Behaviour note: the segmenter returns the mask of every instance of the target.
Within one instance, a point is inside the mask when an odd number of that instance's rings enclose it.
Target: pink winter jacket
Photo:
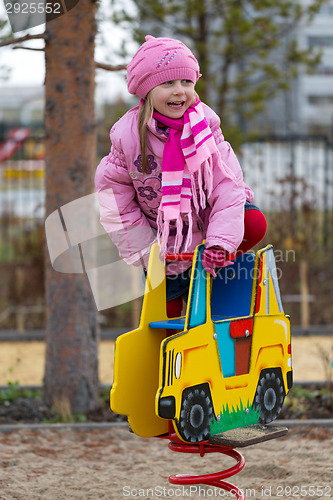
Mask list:
[[[95,181],[100,207],[100,219],[101,223],[117,247],[120,255],[128,264],[137,263],[141,256],[147,255],[151,245],[156,239],[156,220],[162,192],[162,164],[163,150],[167,137],[167,130],[159,128],[155,118],[148,125],[147,139],[153,153],[148,154],[148,174],[142,173],[140,145],[138,131],[138,105],[125,114],[111,129],[110,136],[112,145],[109,155],[103,158],[97,168]],[[213,168],[213,188],[211,196],[207,200],[206,208],[196,213],[192,202],[193,229],[191,251],[205,239],[205,247],[218,246],[231,253],[235,251],[243,239],[244,227],[244,205],[246,200],[253,202],[253,192],[244,182],[240,165],[229,143],[225,141],[220,128],[220,119],[212,109],[203,103],[204,112],[223,160],[235,174],[236,181],[226,178],[216,164]],[[167,274],[177,274],[189,267],[187,261],[168,264]],[[169,246],[172,250],[172,241],[174,235],[171,229]],[[183,232],[185,237],[187,228],[185,223]]]

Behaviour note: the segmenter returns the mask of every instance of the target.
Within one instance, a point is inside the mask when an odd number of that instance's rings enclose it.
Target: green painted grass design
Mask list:
[[[233,429],[250,425],[257,424],[259,419],[260,411],[253,408],[249,401],[244,409],[242,401],[240,401],[240,406],[234,407],[229,408],[228,404],[223,407],[219,415],[211,422],[210,427],[210,434],[213,435],[227,431]]]

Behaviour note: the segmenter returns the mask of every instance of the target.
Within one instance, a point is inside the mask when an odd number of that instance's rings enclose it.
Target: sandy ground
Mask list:
[[[41,385],[43,377],[44,369],[45,342],[0,342],[0,385],[6,385],[9,381],[13,382],[17,381],[22,385]],[[318,381],[327,379],[327,375],[325,372],[325,362],[323,359],[323,353],[328,354],[331,360],[333,360],[333,336],[309,336],[307,337],[294,337],[292,341],[292,352],[294,375],[294,381]],[[109,385],[113,379],[114,341],[101,341],[99,352],[99,377],[102,384]]]
[[[200,456],[174,452],[168,449],[167,441],[155,438],[143,439],[131,434],[123,427],[114,427],[104,431],[53,430],[33,431],[28,429],[0,435],[0,500],[42,500],[101,499],[144,498],[148,499],[163,498],[189,498],[196,500],[207,498],[236,498],[212,486],[184,486],[169,484],[168,477],[173,474],[198,474],[211,473],[228,468],[236,462],[218,453]],[[247,463],[241,472],[229,480],[244,491],[246,498],[269,499],[293,498],[322,499],[333,497],[333,470],[332,465],[333,431],[317,428],[308,429],[294,428],[285,437],[240,449]]]
[[[130,433],[126,427],[119,426],[101,430],[55,429],[34,430],[27,428],[8,433],[0,433],[0,500],[89,500],[135,498],[155,499],[160,498],[189,498],[196,500],[207,498],[234,498],[236,497],[212,486],[194,485],[186,487],[169,483],[168,479],[171,474],[201,474],[210,473],[232,467],[234,460],[218,453],[201,456],[170,451],[166,440],[153,438],[144,439]],[[285,437],[241,449],[246,461],[244,469],[229,481],[245,491],[245,498],[270,499],[292,498],[317,499],[333,498],[333,430],[316,427],[291,429]],[[0,343],[0,385],[17,380],[23,385],[40,385],[42,381],[45,347],[43,342]],[[293,344],[293,361],[296,380],[324,380],[325,376],[321,352],[332,352],[333,342],[330,337],[295,337]],[[114,342],[103,341],[100,346],[99,365],[101,383],[110,384],[112,380]]]

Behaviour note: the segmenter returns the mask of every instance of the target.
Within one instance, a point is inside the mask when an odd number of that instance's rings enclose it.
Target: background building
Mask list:
[[[301,23],[293,34],[297,39],[300,47],[304,50],[314,49],[321,51],[321,62],[312,74],[308,74],[302,67],[298,76],[291,84],[290,90],[280,94],[268,104],[267,117],[263,119],[264,130],[273,133],[287,135],[296,134],[323,134],[332,140],[333,136],[333,1],[331,0],[323,6],[310,24]],[[300,0],[303,5],[310,2],[307,0]]]
[[[332,132],[333,118],[333,2],[331,1],[323,6],[310,25],[300,27],[298,35],[299,42],[302,48],[319,48],[322,52],[322,60],[320,64],[312,75],[302,74],[299,79],[297,87],[298,103],[298,117],[302,133],[323,133],[331,136]]]

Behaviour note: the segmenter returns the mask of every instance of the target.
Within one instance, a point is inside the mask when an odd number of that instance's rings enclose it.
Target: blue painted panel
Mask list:
[[[215,330],[217,335],[217,339],[218,347],[223,375],[225,377],[230,377],[235,375],[235,340],[231,338],[229,331],[230,323],[228,320],[227,322],[215,323]]]
[[[149,326],[154,329],[166,328],[169,329],[184,330],[185,318],[176,318],[174,319],[167,320],[163,321],[160,321],[150,322]]]
[[[198,253],[195,265],[192,276],[193,276],[192,283],[192,292],[189,298],[190,302],[190,316],[189,320],[188,329],[196,327],[205,323],[206,321],[206,306],[207,274],[203,267],[201,261],[202,255],[204,248],[204,244],[198,246]]]
[[[222,268],[213,280],[212,288],[211,307],[211,314],[221,316],[224,318],[233,318],[246,316],[250,315],[251,302],[255,255],[250,253],[246,253],[238,257],[232,265]]]

